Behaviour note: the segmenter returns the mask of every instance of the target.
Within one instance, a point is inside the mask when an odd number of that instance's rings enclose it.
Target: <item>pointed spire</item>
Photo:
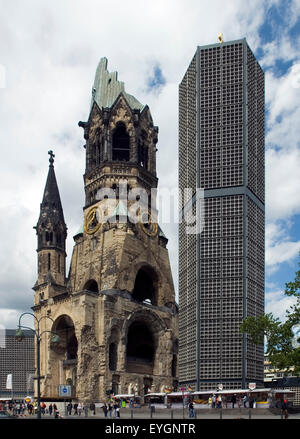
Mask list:
[[[50,217],[54,220],[58,220],[64,223],[64,218],[62,206],[58,187],[53,164],[55,155],[51,149],[48,153],[50,155],[49,162],[49,169],[41,205],[41,215],[46,213],[48,218]]]
[[[49,162],[49,169],[45,187],[42,202],[40,206],[40,213],[36,229],[40,239],[38,241],[38,249],[45,246],[44,244],[64,249],[65,247],[65,240],[67,233],[67,228],[65,223],[62,205],[54,169],[54,159],[55,155],[51,149],[48,153],[50,155]],[[42,237],[46,232],[47,239],[42,239]],[[48,236],[52,231],[51,238],[53,239],[48,239]]]

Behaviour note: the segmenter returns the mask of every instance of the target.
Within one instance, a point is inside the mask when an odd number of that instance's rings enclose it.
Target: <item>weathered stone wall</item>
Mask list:
[[[141,187],[147,191],[146,210],[150,199],[151,188],[157,188],[156,165],[156,146],[158,129],[154,126],[148,106],[141,111],[132,111],[122,93],[110,109],[100,109],[94,103],[88,122],[81,122],[86,140],[86,172],[84,176],[86,199],[83,233],[76,234],[68,279],[58,266],[59,251],[53,249],[53,261],[49,271],[47,251],[39,251],[39,276],[35,289],[34,311],[43,331],[55,331],[61,335],[61,342],[56,345],[51,344],[49,332],[43,335],[41,345],[41,374],[45,376],[41,388],[43,398],[57,398],[59,384],[73,383],[76,397],[81,400],[105,400],[107,390],[117,386],[119,393],[135,393],[143,396],[145,386],[152,385],[152,391],[160,391],[165,385],[171,388],[176,377],[172,371],[172,361],[178,345],[177,309],[166,241],[162,242],[157,225],[153,226],[153,233],[139,222],[131,222],[128,210],[125,223],[119,222],[101,221],[96,217],[94,208],[101,206],[103,215],[107,216],[107,201],[97,199],[97,191],[101,188],[111,188],[126,182],[130,189]],[[129,161],[112,162],[112,139],[118,122],[124,122],[129,140],[130,149]],[[150,334],[145,346],[151,353],[148,359],[147,352],[134,357],[127,354],[130,328],[136,328],[135,324],[142,325],[145,334]],[[133,298],[137,276],[144,268],[148,272],[152,290],[150,303],[146,303],[144,296]],[[148,161],[138,163],[140,147],[147,147]],[[116,364],[109,364],[110,348],[116,348]],[[136,200],[128,202],[128,209]],[[72,350],[77,349],[76,357]]]

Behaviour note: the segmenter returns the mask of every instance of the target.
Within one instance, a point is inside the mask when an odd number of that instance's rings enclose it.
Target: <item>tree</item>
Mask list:
[[[283,323],[271,313],[266,314],[256,317],[251,316],[245,319],[240,327],[241,332],[249,334],[253,342],[258,345],[263,344],[266,340],[266,352],[269,356],[270,361],[273,366],[279,369],[289,369],[294,368],[295,375],[300,375],[300,339],[299,335],[300,315],[300,268],[296,273],[294,281],[285,284],[285,295],[289,296],[293,296],[297,299],[295,304],[286,311],[286,319]]]

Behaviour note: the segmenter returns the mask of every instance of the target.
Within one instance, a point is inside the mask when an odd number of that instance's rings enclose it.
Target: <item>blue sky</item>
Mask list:
[[[280,79],[287,76],[295,64],[299,63],[300,55],[299,37],[300,33],[300,22],[299,15],[291,13],[296,2],[286,1],[273,4],[266,13],[264,21],[258,30],[261,44],[256,51],[256,55],[264,68],[266,76],[266,89],[268,85],[268,77],[274,77]],[[285,309],[294,302],[289,298],[284,299],[282,293],[285,288],[285,283],[294,279],[295,273],[299,268],[297,264],[300,260],[299,253],[300,248],[298,244],[300,240],[300,217],[298,209],[273,217],[267,207],[266,212],[266,225],[270,227],[276,226],[272,238],[274,242],[274,249],[283,244],[281,256],[272,263],[266,257],[266,312],[271,311],[282,318],[284,318]],[[266,133],[267,137],[266,146],[267,150],[284,154],[286,147],[280,140],[268,142],[268,133],[272,134],[273,125],[271,122],[273,101],[269,101],[266,107]],[[274,46],[275,50],[283,44],[283,39],[287,45],[286,49],[274,54],[274,59],[269,61],[265,65],[265,58],[269,46]],[[285,126],[285,111],[280,111],[276,114],[275,123]],[[296,137],[294,145],[291,145],[291,154],[298,150],[300,138]],[[295,247],[288,258],[288,244],[292,244]],[[295,55],[289,53],[288,43],[295,49]],[[268,198],[268,187],[265,194]],[[284,243],[286,243],[286,253],[284,249]],[[283,160],[282,167],[286,166]],[[295,89],[295,94],[299,90]],[[296,168],[294,172],[299,172]],[[282,310],[280,313],[280,305]]]
[[[159,65],[155,65],[154,67],[153,65],[153,70],[150,75],[147,81],[147,88],[149,92],[159,93],[162,88],[166,83],[166,80]]]
[[[233,0],[226,2],[219,0],[131,0],[127,2],[119,0],[85,0],[63,0],[59,2],[32,0],[0,0],[0,74],[5,71],[5,84],[0,82],[0,115],[2,136],[0,170],[2,179],[0,187],[0,326],[14,328],[21,313],[29,310],[33,303],[32,287],[36,280],[36,236],[32,227],[36,224],[48,168],[48,149],[55,150],[55,169],[68,229],[67,253],[69,265],[73,246],[72,237],[82,224],[84,155],[82,130],[77,126],[78,120],[87,120],[95,71],[100,58],[107,56],[109,71],[118,71],[118,79],[125,82],[125,90],[136,97],[141,103],[149,105],[154,123],[159,126],[157,169],[160,187],[173,189],[178,184],[178,86],[198,46],[218,42],[217,35],[222,32],[225,41],[245,38],[265,71],[266,87],[266,310],[282,318],[292,299],[283,296],[284,283],[292,279],[298,267],[300,245],[300,30],[300,0]],[[178,243],[177,224],[162,224],[163,230],[169,240],[168,246],[176,291],[178,293]]]

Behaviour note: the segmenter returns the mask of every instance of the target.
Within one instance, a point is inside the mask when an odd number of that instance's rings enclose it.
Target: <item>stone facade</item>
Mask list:
[[[51,332],[44,332],[41,345],[41,373],[44,377],[41,386],[42,398],[58,398],[58,384],[72,384],[74,398],[83,401],[100,401],[105,399],[109,391],[119,394],[133,394],[142,396],[149,391],[163,391],[163,387],[176,388],[177,382],[178,325],[174,289],[167,248],[167,240],[156,222],[155,192],[150,190],[157,188],[156,165],[156,149],[158,129],[153,124],[149,108],[141,104],[125,92],[123,84],[117,81],[117,75],[108,73],[106,69],[107,61],[102,58],[97,69],[89,120],[78,124],[84,128],[86,155],[86,171],[84,177],[86,199],[83,218],[83,226],[74,237],[74,245],[68,277],[65,266],[65,250],[66,228],[54,172],[52,151],[40,217],[36,228],[38,239],[38,280],[34,287],[35,293],[34,310],[36,318],[40,320],[40,330],[56,332],[60,337],[59,343],[53,344]],[[108,95],[112,100],[105,108],[100,106],[99,99],[103,102]]]

